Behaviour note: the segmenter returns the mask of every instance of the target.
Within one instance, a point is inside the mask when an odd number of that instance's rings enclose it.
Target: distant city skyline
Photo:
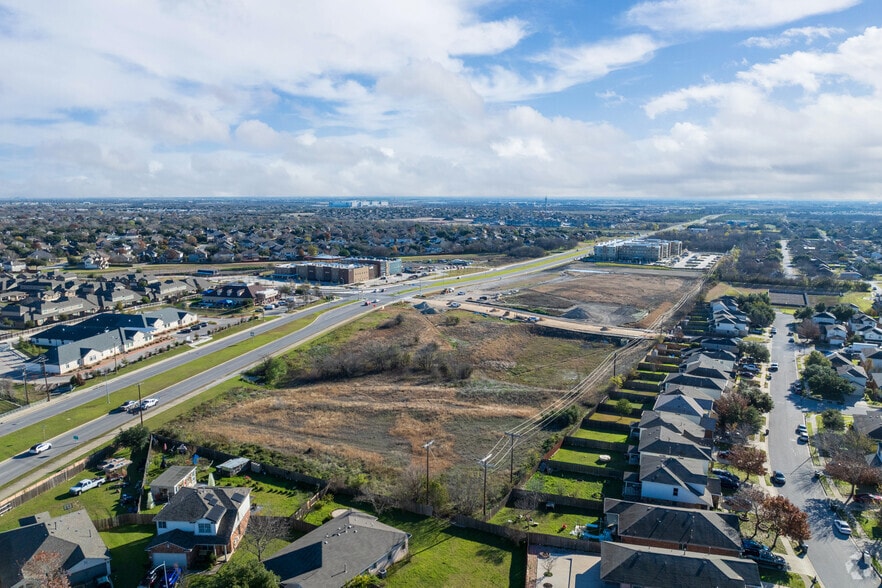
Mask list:
[[[882,193],[882,4],[868,0],[456,0],[424,0],[167,2],[163,1],[60,3],[0,0],[0,198],[71,198],[191,196],[304,196],[382,199],[413,196],[477,196],[526,198],[631,197],[635,198],[878,199]]]

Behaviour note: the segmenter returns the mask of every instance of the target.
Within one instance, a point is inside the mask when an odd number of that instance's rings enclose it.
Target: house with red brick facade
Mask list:
[[[207,562],[214,558],[225,558],[233,553],[245,534],[251,513],[250,489],[238,487],[214,487],[196,488],[184,487],[171,497],[168,503],[154,518],[157,534],[147,547],[153,567],[164,563],[169,568],[176,565],[184,570]]]

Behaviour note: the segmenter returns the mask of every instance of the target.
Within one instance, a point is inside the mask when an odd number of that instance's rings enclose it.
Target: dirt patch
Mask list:
[[[593,324],[616,326],[642,326],[651,324],[654,319],[679,301],[681,297],[693,287],[700,278],[681,275],[670,275],[665,272],[630,273],[623,271],[604,273],[582,273],[565,271],[548,280],[535,282],[513,291],[502,291],[498,304],[532,310],[555,316],[585,320]]]

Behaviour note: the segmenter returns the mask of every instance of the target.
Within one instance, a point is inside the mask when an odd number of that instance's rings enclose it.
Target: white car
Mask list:
[[[139,405],[138,401],[134,400],[129,400],[120,405],[120,410],[125,412],[129,412],[133,411],[137,409]]]
[[[29,454],[36,455],[46,451],[52,448],[52,444],[49,442],[44,442],[33,445],[29,450]]]
[[[833,523],[834,529],[838,532],[844,535],[850,536],[852,532],[851,528],[846,521],[840,519],[836,519]]]
[[[158,398],[147,398],[142,400],[141,405],[141,409],[144,410],[154,407],[158,404]]]
[[[775,371],[777,371],[779,368],[779,364],[776,362],[772,362],[770,365],[770,370]]]

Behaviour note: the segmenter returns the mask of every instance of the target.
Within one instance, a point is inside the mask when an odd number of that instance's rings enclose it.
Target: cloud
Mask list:
[[[780,48],[789,46],[792,42],[802,40],[807,44],[811,44],[821,38],[829,40],[835,35],[840,35],[845,33],[844,29],[833,27],[802,27],[784,30],[780,35],[772,37],[751,37],[745,40],[742,44],[749,47],[757,47],[765,49]]]
[[[666,32],[679,31],[720,31],[770,27],[777,26],[812,16],[840,11],[859,4],[860,0],[663,0],[643,2],[629,9],[625,16],[626,21],[635,25],[645,26],[653,30]]]
[[[611,72],[647,62],[662,45],[658,41],[647,35],[631,35],[594,43],[558,48],[536,56],[531,61],[547,67],[546,71],[529,77],[515,71],[499,66],[491,68],[488,75],[471,75],[471,82],[479,94],[489,101],[517,101],[541,95],[559,92],[568,88],[604,77]]]

